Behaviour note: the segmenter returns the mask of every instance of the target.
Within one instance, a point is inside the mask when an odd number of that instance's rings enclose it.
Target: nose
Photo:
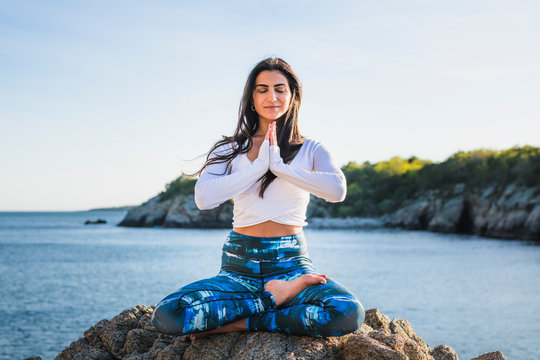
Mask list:
[[[270,92],[269,90],[270,99],[274,101],[277,99],[277,95],[275,90],[273,88]]]

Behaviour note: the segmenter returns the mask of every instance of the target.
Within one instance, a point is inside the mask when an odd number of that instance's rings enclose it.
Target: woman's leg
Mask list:
[[[356,297],[340,284],[328,278],[326,284],[313,285],[308,287],[284,305],[265,312],[253,315],[248,318],[247,326],[249,331],[269,331],[317,337],[340,336],[356,331],[361,325],[364,319],[364,309]],[[296,277],[300,274],[289,273],[287,278]]]
[[[166,334],[182,335],[214,329],[224,325],[260,312],[268,311],[276,306],[272,296],[268,291],[260,291],[246,279],[221,274],[217,276],[190,284],[169,295],[157,305],[152,317],[152,321],[159,332]]]
[[[305,274],[289,281],[281,280],[277,280],[269,281],[265,286],[265,290],[271,293],[276,305],[279,306],[291,300],[306,288],[313,285],[326,283],[326,275],[309,274]],[[242,318],[242,319],[229,323],[221,327],[206,331],[191,334],[190,338],[192,340],[212,334],[219,333],[228,332],[247,331],[246,318]]]

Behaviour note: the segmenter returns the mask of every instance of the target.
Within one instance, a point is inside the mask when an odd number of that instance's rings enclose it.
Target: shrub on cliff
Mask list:
[[[182,175],[177,178],[169,183],[165,186],[165,190],[159,194],[159,200],[163,201],[174,198],[179,195],[190,195],[194,194],[194,186],[197,179],[192,179]]]

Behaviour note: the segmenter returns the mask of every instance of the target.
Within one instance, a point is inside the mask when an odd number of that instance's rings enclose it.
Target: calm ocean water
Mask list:
[[[93,211],[89,212],[22,213],[0,213],[0,359],[20,359],[39,354],[45,359],[52,359],[71,342],[82,336],[85,330],[103,318],[110,318],[125,309],[138,304],[152,305],[183,284],[217,274],[220,261],[220,248],[229,230],[149,229],[122,228],[114,226],[124,217],[125,211]],[[540,358],[538,342],[540,331],[540,246],[520,241],[504,241],[477,237],[390,230],[312,230],[305,228],[311,257],[319,271],[331,275],[355,293],[367,309],[375,307],[391,317],[408,319],[416,331],[431,347],[444,343],[454,348],[462,359],[469,359],[486,351],[501,350],[509,359],[522,360]],[[106,218],[108,225],[83,226],[86,219]]]

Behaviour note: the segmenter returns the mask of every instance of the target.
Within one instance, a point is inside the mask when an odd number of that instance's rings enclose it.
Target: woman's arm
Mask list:
[[[280,155],[280,148],[276,145],[270,146],[270,170],[278,177],[284,179],[297,186],[329,202],[340,202],[344,200],[346,195],[346,180],[344,174],[338,167],[333,164],[331,157],[327,149],[321,143],[315,150],[313,155],[314,163],[314,169],[311,171],[288,164],[284,163]]]
[[[226,174],[227,164],[223,163],[213,164],[206,167],[203,171],[195,186],[195,203],[200,210],[205,210],[214,208],[248,189],[254,183],[268,171],[269,167],[269,140],[265,139],[261,145],[257,159],[247,167],[231,174]]]

